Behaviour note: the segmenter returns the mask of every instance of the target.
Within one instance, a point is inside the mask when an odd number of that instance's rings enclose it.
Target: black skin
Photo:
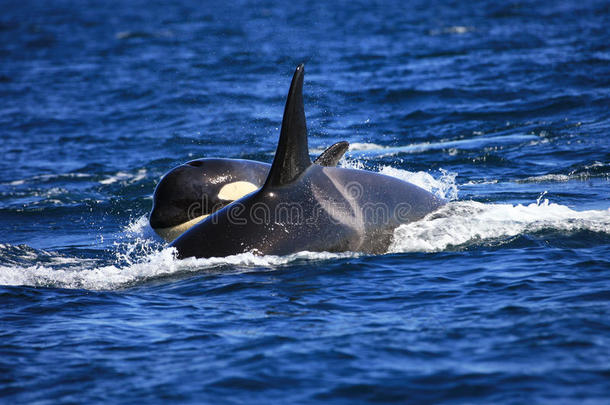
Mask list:
[[[263,185],[268,175],[271,165],[257,161],[238,159],[206,158],[190,161],[173,169],[163,176],[156,188],[153,195],[153,206],[149,219],[152,229],[172,227],[183,223],[202,215],[208,215],[231,203],[233,200],[220,200],[217,195],[224,185],[238,181],[247,181],[259,188]],[[342,141],[334,144],[325,150],[314,162],[323,166],[336,166],[347,150],[349,146],[348,142]]]
[[[178,237],[170,246],[175,247],[179,258],[194,257],[222,257],[250,251],[260,254],[284,255],[302,251],[312,251],[384,253],[391,242],[394,229],[402,224],[419,220],[445,203],[425,190],[395,178],[367,171],[332,167],[323,167],[310,161],[308,153],[307,132],[302,93],[304,66],[300,65],[295,71],[287,99],[279,142],[269,174],[262,187],[214,213]]]
[[[302,251],[327,251],[332,252],[353,251],[373,254],[384,253],[390,245],[394,229],[402,224],[418,220],[443,205],[442,201],[423,189],[395,178],[375,173],[352,169],[325,167],[313,164],[292,183],[278,187],[263,188],[240,199],[213,214],[181,235],[170,245],[176,247],[180,258],[193,257],[221,257],[251,251],[261,254],[284,255]]]

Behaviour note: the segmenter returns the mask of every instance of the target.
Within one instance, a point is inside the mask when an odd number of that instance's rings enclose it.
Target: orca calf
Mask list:
[[[153,207],[149,217],[149,222],[154,231],[166,241],[171,242],[186,230],[193,226],[212,213],[262,186],[269,173],[270,164],[250,160],[236,159],[207,158],[190,161],[173,169],[164,175],[156,187],[153,196]],[[347,150],[350,145],[343,140],[327,148],[314,162],[324,166],[336,166]]]
[[[307,132],[302,93],[304,67],[301,63],[295,71],[287,98],[278,145],[272,165],[262,187],[213,213],[178,237],[170,246],[175,247],[179,258],[194,257],[221,257],[246,252],[261,254],[284,255],[302,251],[327,251],[332,252],[351,251],[375,254],[386,252],[392,238],[394,229],[401,224],[418,220],[443,205],[443,201],[419,187],[392,177],[361,170],[321,166],[311,162],[308,152]]]

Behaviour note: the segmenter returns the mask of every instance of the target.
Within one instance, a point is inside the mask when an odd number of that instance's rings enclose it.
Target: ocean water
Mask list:
[[[0,25],[0,403],[339,403],[609,403],[610,393],[610,8],[605,0],[557,1],[357,1],[259,2],[3,0]],[[338,140],[348,140],[352,147],[340,165],[379,172],[417,184],[450,201],[444,208],[420,221],[399,227],[387,255],[301,253],[284,257],[256,256],[248,253],[226,258],[177,260],[146,223],[153,190],[163,173],[190,159],[213,156],[271,161],[275,150],[285,97],[295,65],[306,62],[305,97],[312,156]]]

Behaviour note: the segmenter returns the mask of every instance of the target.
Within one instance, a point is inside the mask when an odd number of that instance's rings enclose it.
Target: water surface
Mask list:
[[[607,1],[491,2],[416,1],[412,2],[215,2],[6,0],[0,20],[0,276],[0,403],[129,403],[173,401],[183,403],[550,403],[606,403],[610,398],[610,141],[610,14]],[[386,255],[299,253],[286,257],[258,257],[248,253],[224,259],[178,261],[146,224],[153,188],[165,171],[190,159],[214,156],[272,161],[286,93],[294,66],[306,62],[305,97],[312,156],[340,139],[353,144],[343,166],[368,169],[414,182],[450,201],[439,213],[398,229]]]

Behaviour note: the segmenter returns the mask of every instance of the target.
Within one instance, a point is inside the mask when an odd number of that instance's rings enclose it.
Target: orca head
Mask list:
[[[164,176],[155,189],[153,196],[153,207],[149,218],[150,224],[154,231],[167,241],[172,241],[182,233],[214,212],[260,187],[268,172],[268,165],[259,162],[224,159],[199,159],[188,162],[173,169]]]

